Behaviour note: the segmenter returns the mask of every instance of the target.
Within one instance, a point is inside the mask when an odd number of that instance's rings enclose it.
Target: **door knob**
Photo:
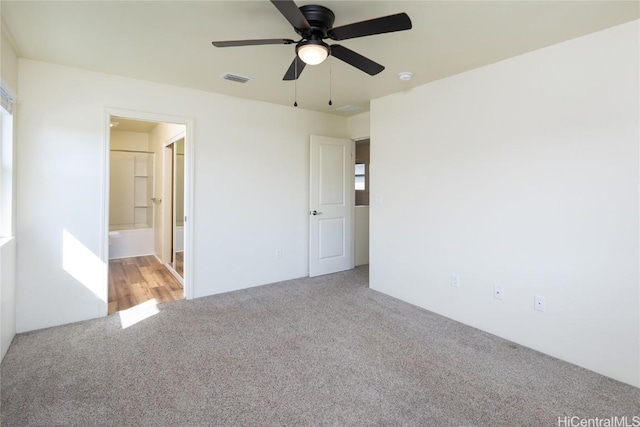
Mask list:
[[[314,210],[310,213],[312,213],[312,215],[317,216],[315,215],[320,215],[323,213],[321,212],[316,211],[318,210]]]

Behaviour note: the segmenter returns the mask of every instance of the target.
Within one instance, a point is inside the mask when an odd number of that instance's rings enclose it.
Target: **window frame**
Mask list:
[[[0,95],[2,98],[0,105],[0,239],[9,238],[15,236],[15,166],[14,127],[14,116],[12,110],[14,99],[2,88],[0,88]]]

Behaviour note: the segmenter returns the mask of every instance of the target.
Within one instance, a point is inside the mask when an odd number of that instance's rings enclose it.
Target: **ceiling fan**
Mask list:
[[[329,39],[337,41],[379,34],[408,30],[412,28],[411,20],[406,12],[354,23],[338,27],[332,27],[335,19],[334,13],[328,8],[318,5],[305,5],[298,8],[293,0],[270,0],[274,5],[293,27],[296,33],[302,37],[298,42],[291,39],[266,39],[222,41],[213,41],[212,44],[217,47],[228,47],[283,44],[296,44],[296,56],[284,76],[283,80],[296,80],[307,64],[312,65],[321,64],[329,55],[337,58],[353,66],[370,75],[375,75],[384,70],[383,66],[343,46],[337,44],[329,45],[322,40]]]

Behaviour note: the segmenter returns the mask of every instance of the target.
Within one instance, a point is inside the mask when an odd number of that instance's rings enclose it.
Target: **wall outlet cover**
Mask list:
[[[455,274],[451,276],[451,286],[460,288],[460,276],[456,274]]]

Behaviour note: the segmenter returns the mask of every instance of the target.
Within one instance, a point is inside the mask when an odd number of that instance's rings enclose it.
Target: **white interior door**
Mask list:
[[[354,205],[353,198],[354,191],[352,149],[353,144],[350,140],[311,135],[310,145],[310,194],[309,215],[310,221],[309,276],[316,276],[346,270],[353,268],[352,233],[352,214]]]

